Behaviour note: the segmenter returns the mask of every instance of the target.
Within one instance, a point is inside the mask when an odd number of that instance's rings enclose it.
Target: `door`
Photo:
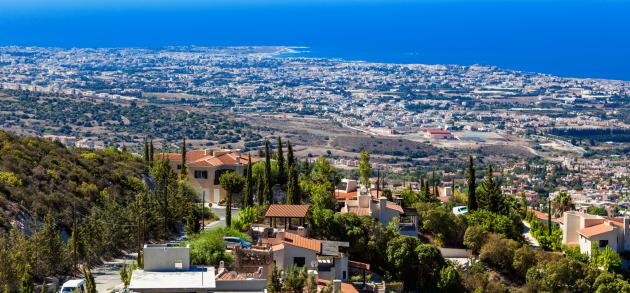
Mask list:
[[[220,200],[220,189],[216,188],[215,190],[214,188],[214,198],[213,202],[216,203],[218,203]]]

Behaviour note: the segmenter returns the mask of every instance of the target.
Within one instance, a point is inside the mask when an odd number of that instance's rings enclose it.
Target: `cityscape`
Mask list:
[[[508,68],[483,62],[417,62],[413,53],[398,63],[375,58],[316,56],[321,47],[273,45],[273,37],[261,35],[260,45],[236,45],[102,46],[48,45],[22,41],[8,42],[0,32],[0,289],[4,292],[310,292],[630,292],[630,81],[612,69],[621,79],[576,77]],[[340,6],[325,1],[301,4],[270,1],[297,26],[304,25],[288,12],[324,9],[334,17],[348,7],[379,9],[417,8],[415,3],[347,3]],[[238,4],[211,4],[212,9],[261,13],[266,10],[246,0]],[[190,15],[190,24],[201,23],[195,16],[217,13],[198,3],[199,12],[173,10],[173,19]],[[195,30],[180,32],[192,41],[183,42],[166,32],[160,42],[193,45]],[[348,30],[347,24],[319,22],[323,32],[330,26]],[[364,51],[391,57],[394,53],[365,46]],[[88,9],[61,1],[55,9]],[[164,2],[150,8],[198,6]],[[130,29],[140,29],[141,25],[119,16]],[[395,19],[377,25],[393,32]],[[41,31],[63,40],[56,30],[38,27]],[[121,11],[136,11],[134,7],[109,3]],[[232,27],[216,43],[227,43]],[[467,7],[457,0],[443,7]]]

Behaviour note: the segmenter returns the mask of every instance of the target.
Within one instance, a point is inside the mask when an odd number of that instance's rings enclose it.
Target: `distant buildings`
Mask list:
[[[447,140],[454,139],[454,138],[453,134],[449,131],[445,130],[433,129],[428,129],[430,130],[426,130],[425,135],[427,138],[432,139]]]

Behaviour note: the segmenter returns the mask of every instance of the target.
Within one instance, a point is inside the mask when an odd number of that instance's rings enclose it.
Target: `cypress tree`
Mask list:
[[[152,138],[150,141],[149,150],[149,164],[152,168],[154,161],[154,146]]]
[[[435,171],[433,171],[432,174],[432,184],[433,188],[432,192],[435,197],[439,197],[438,187],[437,184],[435,176]]]
[[[476,195],[476,186],[475,171],[473,163],[473,157],[469,155],[469,161],[467,173],[468,201],[468,207],[469,211],[473,211],[478,209],[478,203]]]
[[[292,146],[290,142],[288,142],[287,145],[287,164],[288,168],[290,168],[295,165],[295,160]]]
[[[264,205],[265,198],[264,196],[264,192],[266,183],[264,179],[264,175],[259,174],[257,177],[256,184],[257,182],[257,202],[259,206]]]
[[[187,179],[188,174],[187,172],[187,168],[186,163],[187,165],[186,157],[187,151],[186,144],[186,140],[184,137],[182,144],[182,149],[181,154],[182,158],[180,174],[180,178],[183,180]]]
[[[149,150],[148,141],[146,137],[144,139],[144,159],[147,164],[149,163],[149,155],[150,157]]]
[[[424,193],[426,197],[430,197],[431,196],[431,192],[429,187],[429,183],[428,182],[423,180],[424,184]]]
[[[253,187],[252,169],[251,156],[252,155],[248,154],[248,162],[246,178],[246,188],[243,200],[243,206],[246,207],[253,206],[253,193],[254,185]]]
[[[299,204],[301,201],[301,195],[299,187],[298,174],[297,167],[294,165],[289,168],[289,175],[287,185],[288,204]]]
[[[284,157],[283,150],[282,140],[280,136],[278,136],[277,141],[277,152],[278,174],[277,183],[281,185],[283,185],[286,183],[287,177],[285,165],[285,161]]]
[[[266,141],[265,144],[265,178],[264,178],[266,182],[264,192],[265,197],[267,204],[271,204],[273,200],[273,181],[271,173],[271,161],[270,156],[269,141]]]

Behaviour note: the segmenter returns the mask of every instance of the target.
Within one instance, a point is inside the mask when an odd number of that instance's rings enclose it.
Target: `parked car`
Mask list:
[[[453,207],[452,210],[453,214],[458,215],[462,215],[467,213],[468,211],[468,210],[467,206],[455,206],[457,207]]]
[[[61,293],[69,293],[78,292],[82,293],[86,291],[85,286],[85,279],[74,279],[72,280],[66,281],[61,288],[62,289],[58,292]]]
[[[233,249],[236,247],[240,247],[249,248],[253,245],[251,243],[244,240],[238,237],[233,237],[225,236],[227,237],[223,237],[223,242],[227,249]]]

